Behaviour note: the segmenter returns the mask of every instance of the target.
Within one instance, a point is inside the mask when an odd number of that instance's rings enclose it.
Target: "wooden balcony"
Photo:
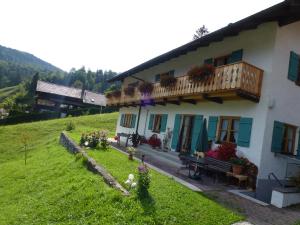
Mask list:
[[[190,81],[187,75],[177,77],[177,82],[174,87],[168,88],[161,87],[159,82],[154,84],[153,92],[149,95],[142,95],[136,87],[133,96],[128,96],[124,94],[124,87],[122,87],[122,93],[120,97],[112,97],[107,100],[107,105],[128,106],[133,106],[141,104],[153,104],[151,105],[159,104],[164,105],[167,103],[179,104],[182,102],[186,102],[194,104],[198,101],[204,100],[213,101],[219,103],[223,103],[223,100],[242,99],[247,99],[256,102],[258,102],[260,98],[263,74],[263,70],[256,67],[245,62],[241,62],[233,64],[217,67],[214,74],[202,82],[190,82]]]

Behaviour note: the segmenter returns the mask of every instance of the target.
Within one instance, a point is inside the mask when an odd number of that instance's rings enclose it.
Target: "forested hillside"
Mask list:
[[[31,54],[13,49],[5,47],[0,45],[0,88],[14,86],[18,84],[27,79],[31,78],[34,74],[38,72],[42,76],[47,75],[53,72],[57,72],[61,73],[64,72],[60,69],[38,58]]]

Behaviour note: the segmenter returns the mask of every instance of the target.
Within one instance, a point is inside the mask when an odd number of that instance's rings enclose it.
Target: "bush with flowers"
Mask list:
[[[101,148],[99,149],[107,150],[108,146],[109,146],[108,137],[107,138],[108,131],[104,130],[100,130],[102,131],[97,131],[89,133],[83,133],[81,136],[80,142],[80,146],[95,148],[99,147]],[[100,146],[99,145],[100,143]]]
[[[187,73],[188,76],[190,81],[193,82],[200,82],[206,79],[210,76],[214,74],[214,69],[213,65],[207,64],[205,64],[201,66],[195,66],[190,69]]]
[[[137,185],[137,184],[134,180],[134,175],[133,174],[129,174],[128,178],[125,182],[125,184],[130,188],[128,189],[132,189],[136,187]]]

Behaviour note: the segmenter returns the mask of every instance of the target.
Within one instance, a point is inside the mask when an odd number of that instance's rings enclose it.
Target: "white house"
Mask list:
[[[108,98],[107,104],[120,106],[120,115],[117,126],[117,133],[132,133],[137,132],[147,138],[154,134],[158,135],[162,141],[168,127],[173,133],[170,147],[172,151],[184,150],[192,153],[195,149],[195,138],[199,132],[200,125],[205,117],[208,122],[208,137],[214,144],[225,141],[235,143],[239,151],[259,168],[258,184],[267,179],[270,173],[274,173],[279,179],[283,179],[295,171],[288,166],[300,164],[300,143],[299,138],[300,114],[300,1],[285,1],[223,28],[152,59],[114,77],[111,81],[122,81],[122,87],[121,96]],[[191,82],[186,74],[195,64],[200,66],[206,63],[215,65],[215,72],[203,81],[197,82]],[[176,85],[166,89],[160,85],[160,78],[167,75],[177,77]],[[149,96],[140,93],[138,86],[146,81],[153,83],[153,91]],[[124,90],[129,86],[134,87],[133,94],[125,94]]]

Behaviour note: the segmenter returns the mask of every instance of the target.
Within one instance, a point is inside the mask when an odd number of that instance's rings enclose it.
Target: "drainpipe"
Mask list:
[[[141,103],[139,106],[138,116],[137,120],[136,133],[137,135],[138,133],[139,123],[140,119],[141,109]]]

